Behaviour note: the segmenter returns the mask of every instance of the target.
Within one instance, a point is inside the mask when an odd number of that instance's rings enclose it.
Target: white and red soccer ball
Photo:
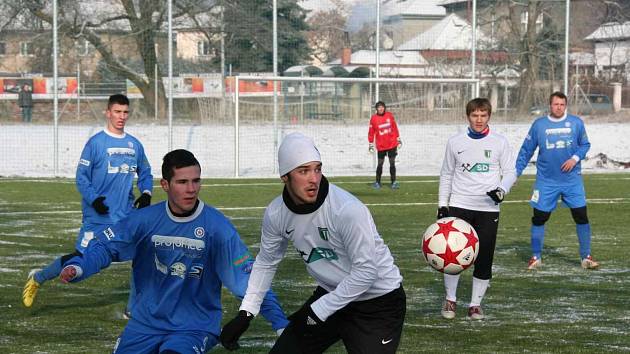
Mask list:
[[[422,252],[426,261],[435,269],[441,272],[453,275],[458,274],[472,265],[475,261],[477,257],[479,249],[479,242],[477,234],[473,227],[468,223],[461,219],[453,217],[441,218],[435,223],[429,226],[423,235],[422,244]]]

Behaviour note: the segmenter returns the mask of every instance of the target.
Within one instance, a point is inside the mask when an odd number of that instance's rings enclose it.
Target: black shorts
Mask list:
[[[488,280],[492,278],[492,271],[493,257],[495,249],[497,234],[499,219],[499,212],[478,211],[454,207],[449,207],[449,216],[456,217],[464,220],[473,226],[479,238],[479,252],[474,264],[474,269],[473,276],[479,279]]]
[[[396,157],[397,155],[397,147],[395,147],[393,148],[388,150],[378,151],[377,154],[378,159],[384,159],[386,155],[391,159]]]
[[[329,317],[316,334],[307,336],[297,332],[294,326],[290,323],[276,342],[270,353],[322,353],[337,341],[342,340],[348,353],[392,354],[396,353],[401,337],[406,310],[406,296],[402,285],[397,289],[386,294],[370,300],[352,302]],[[323,288],[317,287],[312,296],[307,300],[306,304],[312,303],[327,293]]]

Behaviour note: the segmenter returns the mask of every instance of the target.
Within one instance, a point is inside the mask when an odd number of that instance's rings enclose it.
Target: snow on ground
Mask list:
[[[300,131],[313,137],[322,154],[325,174],[331,176],[372,176],[375,168],[374,156],[367,152],[367,127],[363,125],[316,124],[280,126],[275,135],[272,125],[244,125],[240,127],[239,140],[238,175],[242,177],[276,177],[275,141],[281,142],[283,136],[294,131]],[[54,177],[55,155],[53,126],[35,125],[5,125],[0,128],[0,153],[1,157],[0,176],[45,177]],[[235,135],[233,126],[219,125],[192,125],[188,126],[173,126],[173,148],[183,148],[191,150],[200,160],[203,177],[235,177]],[[406,124],[400,127],[403,147],[398,156],[397,165],[399,175],[438,175],[443,157],[445,143],[450,136],[464,129],[465,125],[418,125]],[[592,146],[582,167],[585,172],[625,171],[610,161],[630,162],[630,150],[626,139],[630,134],[630,124],[614,123],[587,124],[587,130]],[[59,126],[58,175],[64,177],[74,177],[76,165],[83,147],[89,137],[103,128],[99,126]],[[160,176],[161,159],[168,150],[168,127],[159,125],[128,125],[127,131],[140,139],[150,160],[155,178]],[[497,124],[490,127],[507,137],[516,155],[530,124]],[[534,173],[534,166],[527,168],[526,173]]]

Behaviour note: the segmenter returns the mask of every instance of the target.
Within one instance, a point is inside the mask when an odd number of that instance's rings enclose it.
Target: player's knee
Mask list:
[[[73,253],[67,254],[61,257],[61,263],[62,265],[69,260],[74,257],[77,256],[81,257],[82,255],[81,253],[75,250]]]
[[[541,226],[545,224],[549,219],[551,214],[550,212],[546,212],[536,209],[534,209],[534,214],[532,218],[532,224],[535,226]]]
[[[572,208],[571,211],[572,217],[576,224],[588,224],[589,222],[587,214],[587,209],[585,205],[584,207],[576,208]]]

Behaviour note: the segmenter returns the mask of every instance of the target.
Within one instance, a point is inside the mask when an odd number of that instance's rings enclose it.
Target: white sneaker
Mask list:
[[[448,300],[445,300],[441,311],[441,315],[446,319],[451,319],[455,318],[456,312],[456,306],[457,308],[456,302]]]
[[[532,256],[528,262],[527,270],[536,270],[542,267],[542,260],[536,257],[537,256]]]
[[[582,259],[581,263],[581,267],[584,269],[595,269],[599,267],[599,263],[594,260],[591,255],[588,255],[586,258]]]

